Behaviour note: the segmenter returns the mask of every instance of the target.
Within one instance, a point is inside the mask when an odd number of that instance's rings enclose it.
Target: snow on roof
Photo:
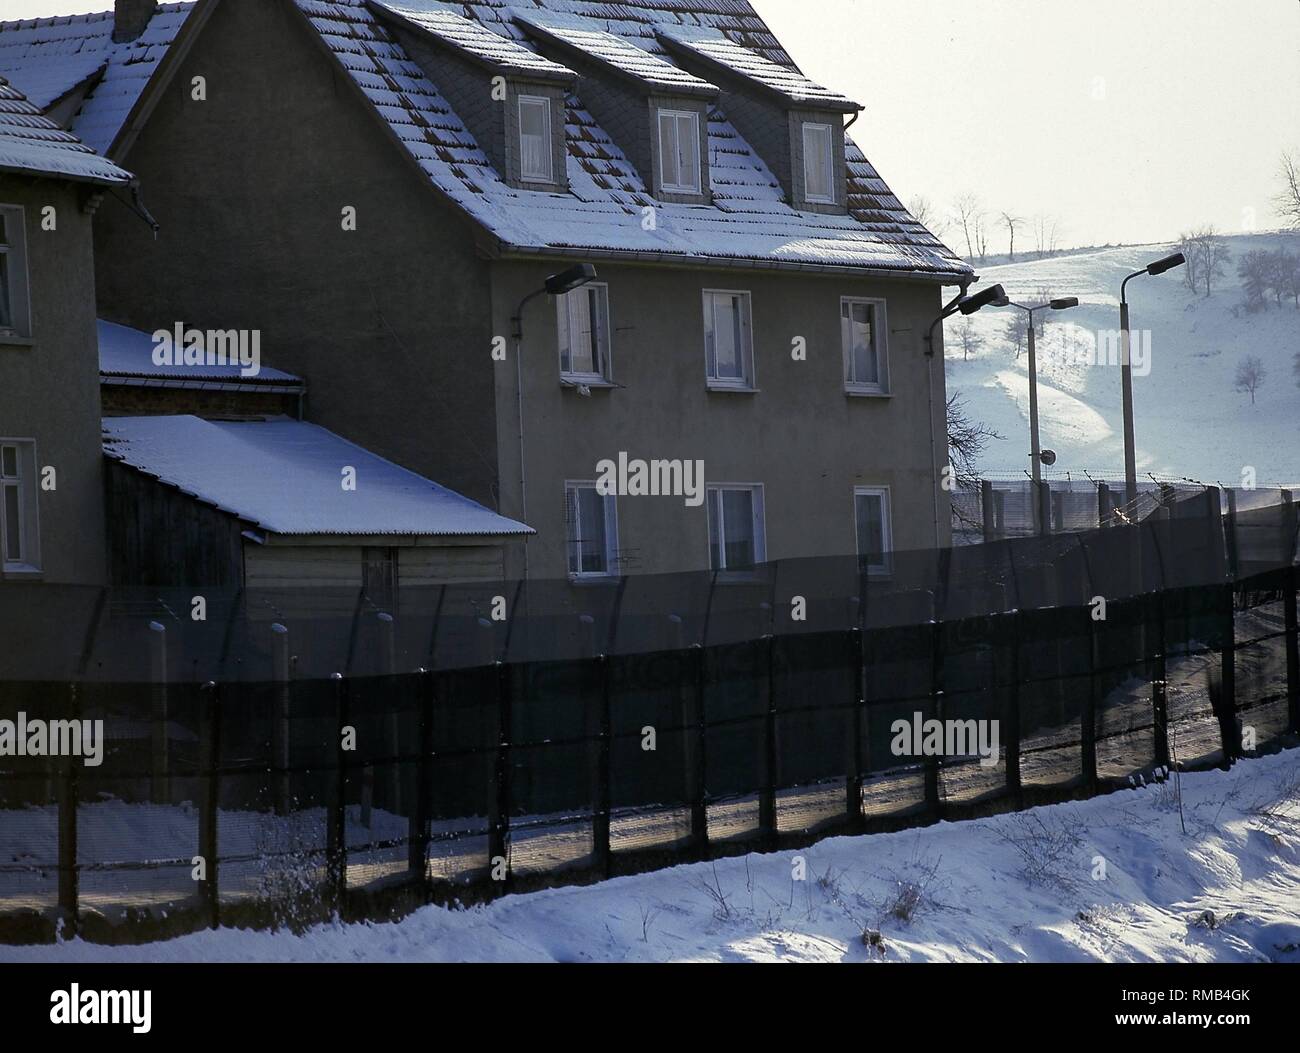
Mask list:
[[[371,7],[381,14],[387,12],[415,30],[422,30],[473,59],[504,72],[572,83],[578,77],[574,71],[486,28],[479,22],[463,17],[447,5],[436,0],[386,0],[371,3]]]
[[[855,112],[863,107],[839,93],[823,87],[789,66],[779,64],[733,41],[719,30],[701,26],[657,26],[658,37],[665,41],[740,76],[761,87],[777,94],[791,103],[829,108],[842,112]]]
[[[131,42],[113,43],[113,11],[71,16],[59,16],[0,23],[0,73],[45,107],[77,86],[101,65],[105,71],[73,119],[70,130],[101,154],[109,151],[143,91],[194,6],[195,2],[161,4],[142,35]]]
[[[534,533],[529,528],[365,450],[316,425],[283,417],[254,421],[211,421],[188,415],[106,418],[103,423],[105,455],[269,532],[284,535],[336,535],[507,536]],[[343,489],[344,468],[355,468],[355,490]]]
[[[212,380],[250,384],[302,385],[301,379],[291,374],[263,365],[255,376],[244,376],[239,365],[181,364],[158,364],[154,358],[155,344],[153,334],[114,323],[98,320],[98,344],[101,376],[165,380]]]
[[[0,169],[109,184],[124,184],[130,182],[132,176],[79,141],[76,136],[61,130],[50,121],[13,86],[0,76]]]
[[[598,23],[562,13],[529,9],[511,9],[514,18],[543,39],[558,43],[654,90],[679,94],[715,96],[719,93],[718,87],[600,27]]]
[[[712,203],[704,207],[655,202],[635,168],[574,95],[568,98],[567,128],[569,193],[509,188],[436,86],[362,0],[294,0],[298,8],[433,184],[495,237],[505,252],[642,253],[658,258],[746,262],[761,266],[832,266],[951,278],[969,275],[971,269],[909,214],[852,141],[846,141],[849,215],[800,212],[790,206],[772,173],[716,105],[709,116],[709,145]],[[671,9],[643,0],[625,0],[616,6],[594,0],[547,0],[548,8],[591,17],[592,24],[625,38],[647,53],[666,54],[655,32],[667,24],[711,25],[774,63],[795,66],[745,0],[658,0],[678,5]],[[519,9],[488,0],[464,8],[486,27],[527,47],[525,31],[512,20]],[[643,229],[642,208],[656,207],[656,230]]]

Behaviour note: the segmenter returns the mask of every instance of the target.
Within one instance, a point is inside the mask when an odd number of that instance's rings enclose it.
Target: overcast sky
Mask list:
[[[1167,240],[1193,225],[1212,222],[1225,231],[1278,225],[1272,206],[1280,152],[1300,148],[1300,8],[1296,0],[1087,0],[752,0],[808,75],[855,98],[867,107],[852,134],[897,194],[907,202],[921,194],[943,209],[964,193],[977,193],[991,212],[1058,216],[1064,245]],[[0,0],[4,18],[107,9],[110,0]],[[1005,248],[1005,233],[998,229],[993,248]]]

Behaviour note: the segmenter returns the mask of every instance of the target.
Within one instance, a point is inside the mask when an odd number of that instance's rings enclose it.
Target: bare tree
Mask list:
[[[978,459],[990,440],[1004,437],[982,423],[971,418],[959,393],[955,392],[946,399],[949,457],[957,486],[964,490],[975,490],[979,485]]]
[[[983,259],[986,239],[984,235],[985,215],[981,201],[977,195],[968,192],[959,196],[954,205],[955,218],[962,231],[966,244],[968,259]]]
[[[1026,341],[1028,330],[1028,317],[1026,313],[1020,310],[1016,310],[1011,313],[1007,327],[1007,337],[1014,342],[1016,350],[1016,360],[1018,361]]]
[[[1016,230],[1023,222],[1022,218],[1007,211],[1002,211],[999,216],[1001,224],[1008,231],[1009,239],[1009,249],[1008,254],[1011,261],[1015,261],[1015,248]]]
[[[1059,220],[1055,217],[1040,213],[1033,218],[1033,227],[1036,251],[1040,255],[1049,256],[1057,252],[1059,237]]]
[[[1203,286],[1207,299],[1212,293],[1214,280],[1222,276],[1224,264],[1230,259],[1231,254],[1226,242],[1213,225],[1208,225],[1192,232],[1188,237],[1188,242],[1197,261],[1198,279]]]
[[[1286,225],[1292,228],[1300,229],[1300,162],[1288,152],[1283,152],[1280,163],[1280,174],[1282,182],[1282,188],[1275,199],[1275,206]]]
[[[1267,308],[1267,296],[1272,278],[1273,264],[1270,254],[1264,250],[1253,250],[1244,255],[1239,262],[1237,273],[1242,282],[1242,288],[1246,298],[1246,309],[1252,312]]]
[[[908,205],[908,210],[915,220],[938,238],[942,239],[946,233],[950,224],[949,219],[926,197],[922,195],[916,195]]]
[[[963,318],[961,325],[957,328],[957,337],[963,353],[963,361],[968,361],[971,354],[977,354],[984,345],[984,339],[975,327],[972,318],[968,316]]]
[[[1180,234],[1179,247],[1186,259],[1186,263],[1182,270],[1183,281],[1190,292],[1194,294],[1198,292],[1200,283],[1200,276],[1199,267],[1200,257],[1194,241],[1194,235],[1188,231]]]
[[[1250,394],[1253,406],[1256,400],[1256,393],[1266,378],[1267,372],[1261,360],[1255,356],[1246,356],[1239,363],[1237,367],[1234,382],[1234,389],[1238,392]]]

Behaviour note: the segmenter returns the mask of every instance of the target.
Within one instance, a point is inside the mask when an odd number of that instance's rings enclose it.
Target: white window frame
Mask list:
[[[11,318],[8,324],[0,323],[0,339],[7,337],[27,338],[31,336],[30,286],[27,261],[25,211],[22,206],[0,203],[0,213],[5,217],[4,240],[0,240],[0,254],[5,257],[7,280],[7,293]]]
[[[559,358],[560,375],[562,380],[580,384],[612,384],[612,329],[610,321],[609,292],[607,283],[589,283],[556,298],[557,312],[557,346]],[[599,318],[592,321],[599,326],[598,333],[603,333],[603,345],[598,337],[596,369],[590,372],[565,368],[564,361],[567,350],[572,364],[572,350],[571,343],[574,331],[572,311],[573,297],[581,296],[590,297],[593,292],[597,294]]]
[[[815,122],[804,122],[802,126],[804,181],[804,195],[806,202],[833,205],[837,204],[836,193],[835,153],[834,144],[834,125]],[[829,187],[829,195],[815,195],[810,191],[809,160],[817,151],[810,149],[810,132],[822,130],[826,131],[826,151],[824,155]]]
[[[38,486],[37,481],[38,473],[35,442],[31,439],[0,438],[0,569],[6,574],[39,572],[41,566]],[[8,535],[8,492],[12,487],[17,493],[19,528],[19,558],[13,560],[9,554],[10,539]],[[4,466],[4,451],[12,448],[15,452],[17,475],[6,473]]]
[[[550,98],[543,96],[519,95],[518,100],[518,109],[517,113],[519,125],[518,143],[520,178],[522,182],[545,184],[555,183],[553,134],[551,106]],[[545,172],[529,172],[525,166],[526,152],[524,146],[524,121],[523,117],[525,106],[539,106],[544,114],[543,155],[546,165]]]
[[[868,554],[862,552],[860,544],[859,497],[877,497],[881,498],[883,553],[881,563],[877,565],[867,564],[866,570],[869,577],[889,577],[892,573],[893,538],[892,529],[892,500],[889,486],[854,486],[853,503],[855,548],[860,564],[866,559]]]
[[[596,481],[576,480],[566,480],[564,485],[565,507],[565,549],[566,567],[570,581],[601,581],[619,577],[617,501],[615,495],[600,495]],[[581,521],[577,493],[585,488],[594,491],[604,500],[605,524],[604,550],[606,569],[598,572],[575,570],[571,550],[575,542],[582,544],[582,539],[571,538],[569,531],[570,525],[580,526]],[[577,562],[580,569],[581,558]]]
[[[656,133],[659,146],[659,170],[661,190],[668,193],[688,195],[701,195],[703,191],[703,178],[704,158],[700,140],[700,114],[691,110],[658,109],[657,114]],[[696,161],[693,185],[681,182],[681,123],[684,118],[688,122],[693,139]],[[673,128],[674,155],[672,159],[674,179],[670,179],[668,166],[669,158],[663,147],[663,128],[665,120],[671,120]]]
[[[703,289],[702,296],[706,382],[709,389],[751,392],[756,391],[756,378],[754,336],[751,293],[747,290]],[[741,366],[743,375],[739,378],[716,376],[716,357],[711,369],[710,360],[709,334],[718,332],[715,297],[742,297],[743,305],[741,322],[744,341]]]
[[[848,394],[882,396],[890,394],[890,384],[888,342],[888,318],[886,301],[880,298],[845,296],[840,299],[839,315],[844,369],[845,390]],[[873,338],[879,380],[875,383],[857,380],[854,375],[854,361],[845,312],[847,308],[861,304],[869,305],[874,309]]]
[[[710,530],[708,539],[708,556],[710,568],[719,574],[743,576],[753,574],[756,567],[767,561],[765,517],[765,489],[762,483],[715,483],[706,485],[706,512],[712,512],[716,519],[719,534],[717,549],[721,566],[713,566],[714,536]],[[725,543],[726,527],[722,493],[738,491],[749,492],[752,496],[752,523],[755,567],[729,568],[725,565],[726,559]]]

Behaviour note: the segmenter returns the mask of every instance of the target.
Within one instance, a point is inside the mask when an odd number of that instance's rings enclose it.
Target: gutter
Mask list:
[[[282,394],[300,395],[305,393],[305,384],[260,383],[252,380],[241,382],[206,380],[188,380],[130,375],[100,374],[100,383],[104,386],[138,387],[173,390],[233,391],[249,393]]]

